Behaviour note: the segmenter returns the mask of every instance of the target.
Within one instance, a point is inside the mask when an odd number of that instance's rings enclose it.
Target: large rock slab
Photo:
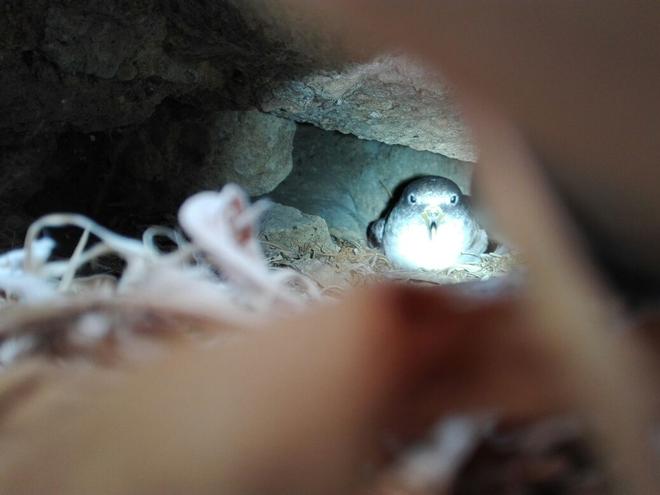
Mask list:
[[[451,94],[437,76],[426,71],[422,66],[403,57],[384,56],[363,64],[351,64],[339,71],[321,71],[282,84],[275,88],[262,104],[261,108],[281,116],[312,124],[327,130],[334,130],[355,135],[361,138],[392,144],[404,145],[417,150],[427,150],[463,160],[475,161],[476,154],[453,102]]]

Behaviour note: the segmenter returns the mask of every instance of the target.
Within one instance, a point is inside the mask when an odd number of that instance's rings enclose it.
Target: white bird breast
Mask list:
[[[416,269],[439,270],[448,268],[457,264],[462,253],[465,242],[465,232],[462,220],[448,220],[439,224],[436,232],[431,239],[428,227],[424,222],[411,221],[402,229],[392,243],[386,243],[386,255],[400,267],[408,269]]]

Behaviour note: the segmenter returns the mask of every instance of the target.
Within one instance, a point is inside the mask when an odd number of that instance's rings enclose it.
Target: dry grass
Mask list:
[[[374,281],[393,280],[417,283],[426,283],[443,285],[480,280],[485,280],[506,275],[523,268],[522,256],[512,252],[503,254],[495,253],[486,253],[470,264],[462,264],[445,270],[437,271],[417,270],[413,271],[396,269],[381,251],[342,239],[335,239],[340,248],[339,252],[335,254],[317,253],[313,251],[298,253],[270,243],[265,246],[269,255],[268,260],[271,266],[291,268],[315,281],[327,294],[365,285]]]

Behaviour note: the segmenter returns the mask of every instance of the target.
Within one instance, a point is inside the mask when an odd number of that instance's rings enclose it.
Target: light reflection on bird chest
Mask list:
[[[385,247],[387,256],[398,261],[402,268],[414,269],[418,268],[434,270],[444,269],[456,264],[461,256],[465,242],[465,229],[463,220],[444,217],[436,221],[427,214],[427,218],[420,214],[409,220],[406,225],[400,228],[396,234],[391,236],[390,240]]]

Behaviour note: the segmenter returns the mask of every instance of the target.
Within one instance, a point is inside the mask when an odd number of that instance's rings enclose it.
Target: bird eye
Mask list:
[[[417,199],[415,195],[414,194],[410,194],[408,198],[408,199],[411,204],[415,204],[417,201]]]
[[[454,205],[458,203],[458,195],[454,194],[450,197],[450,202],[453,206]]]

